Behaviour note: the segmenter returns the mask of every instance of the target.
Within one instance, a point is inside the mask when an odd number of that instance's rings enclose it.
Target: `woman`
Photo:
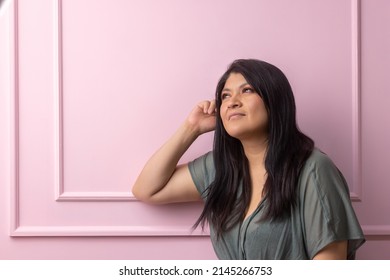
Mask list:
[[[357,249],[364,241],[364,237],[350,202],[348,187],[343,176],[327,156],[314,147],[314,142],[299,130],[296,123],[296,109],[292,90],[286,77],[277,67],[262,61],[251,59],[241,59],[233,62],[218,83],[214,101],[205,101],[198,104],[175,134],[150,158],[138,178],[133,188],[134,197],[149,203],[167,203],[205,200],[204,210],[195,225],[209,223],[211,239],[217,256],[221,259],[353,259]],[[180,158],[198,136],[215,129],[214,150],[187,164],[177,165]]]

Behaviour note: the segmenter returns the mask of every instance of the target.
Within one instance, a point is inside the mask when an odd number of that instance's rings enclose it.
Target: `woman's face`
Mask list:
[[[246,80],[242,74],[238,73],[231,73],[226,82],[221,94],[221,100],[220,115],[225,129],[229,135],[242,141],[252,139],[261,139],[265,137],[267,132],[268,114],[262,99],[258,93],[254,89]]]

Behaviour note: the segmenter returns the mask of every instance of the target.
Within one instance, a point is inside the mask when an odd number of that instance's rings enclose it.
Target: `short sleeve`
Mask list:
[[[308,255],[311,259],[323,248],[333,242],[337,241],[348,240],[348,246],[347,259],[354,259],[356,251],[365,241],[363,233],[352,206],[347,184],[342,174],[327,156],[319,151],[314,151],[312,155],[307,161],[305,166],[301,173],[299,186],[300,199],[299,201],[303,227],[303,232],[306,244],[306,248]]]
[[[201,195],[204,200],[206,199],[206,190],[214,180],[215,174],[215,168],[213,158],[213,154],[211,151],[207,153],[188,163],[189,170],[194,183],[197,189]]]

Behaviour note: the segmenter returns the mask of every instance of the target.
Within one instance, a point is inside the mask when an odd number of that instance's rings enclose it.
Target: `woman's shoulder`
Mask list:
[[[318,148],[314,148],[311,154],[307,159],[304,166],[303,171],[315,171],[328,170],[330,169],[334,171],[336,170],[338,171],[337,167],[329,156]]]
[[[211,183],[214,179],[215,175],[215,169],[213,156],[213,152],[210,151],[197,158],[190,162],[188,164],[189,171],[194,182],[198,190],[202,193]]]
[[[315,190],[320,193],[327,193],[335,191],[339,192],[340,190],[348,192],[348,186],[346,181],[342,173],[335,164],[330,157],[319,149],[315,148],[307,160],[301,172],[299,180],[299,184],[302,191]]]
[[[211,170],[215,168],[214,166],[214,162],[213,151],[209,151],[189,162],[189,166],[190,165],[198,167],[201,167],[208,170]]]

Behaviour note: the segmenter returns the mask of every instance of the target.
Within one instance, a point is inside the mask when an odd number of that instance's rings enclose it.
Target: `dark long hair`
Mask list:
[[[220,118],[221,93],[228,78],[231,73],[240,73],[261,97],[267,110],[268,116],[268,145],[265,158],[265,165],[267,177],[263,190],[263,195],[267,202],[267,206],[262,219],[278,219],[285,215],[289,215],[291,209],[296,203],[296,191],[299,175],[306,160],[314,149],[314,141],[300,131],[296,122],[296,108],[292,89],[286,77],[280,69],[266,62],[253,59],[240,59],[233,62],[219,80],[216,90],[217,119],[214,140],[213,156],[216,172],[214,181],[207,189],[205,206],[194,227],[200,224],[204,227],[206,220],[212,225],[216,232],[218,237],[224,232],[230,229],[236,224],[243,220],[251,198],[251,179],[249,171],[249,164],[240,141],[227,133]]]

